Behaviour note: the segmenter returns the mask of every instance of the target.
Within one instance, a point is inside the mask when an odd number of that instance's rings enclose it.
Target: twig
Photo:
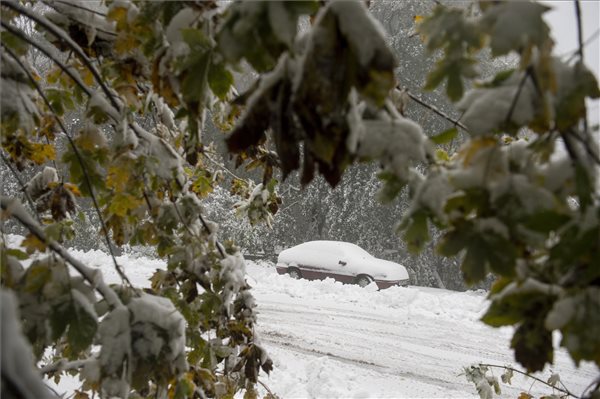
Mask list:
[[[90,71],[111,103],[111,104],[120,115],[121,108],[115,99],[115,97],[108,88],[105,83],[100,74],[78,44],[73,41],[64,31],[45,18],[34,13],[11,0],[5,0],[2,4],[21,14],[26,16],[35,21],[54,35],[65,42],[80,58],[85,65]],[[92,94],[82,81],[77,77],[65,66],[53,57],[50,52],[24,35],[18,30],[1,20],[1,25],[19,37],[42,51],[72,78],[84,91],[90,98]],[[211,234],[211,231],[203,217],[198,215],[205,229]],[[137,129],[136,124],[128,124],[139,138],[141,136]],[[224,259],[225,254],[221,244],[217,241],[217,248]]]
[[[588,45],[594,40],[600,36],[600,28],[599,28],[593,33],[584,41],[583,46],[584,48]],[[576,49],[568,52],[562,55],[560,58],[565,58],[563,57],[569,56],[569,57],[566,62],[566,63],[570,63],[573,59],[575,57],[579,54],[579,48]]]
[[[61,61],[57,60],[49,50],[39,43],[32,40],[22,33],[22,32],[11,25],[0,20],[0,26],[6,29],[14,35],[24,41],[33,46],[43,53],[51,60],[66,74],[84,91],[87,96],[92,97],[93,94],[90,90],[84,83],[79,76],[75,75],[72,70],[62,63]]]
[[[578,49],[578,53],[580,60],[582,66],[584,63],[584,54],[583,47],[584,49],[583,34],[583,30],[581,14],[581,8],[579,0],[574,0],[575,6],[575,10],[577,23],[578,45],[579,45]],[[587,110],[584,101],[583,108],[583,120],[584,132],[586,135],[588,131]]]
[[[596,152],[590,147],[590,143],[583,138],[579,136],[575,130],[570,130],[571,136],[573,137],[582,144],[588,155],[599,165],[600,165],[600,157],[597,152]]]
[[[429,104],[422,100],[418,97],[410,92],[411,91],[406,90],[406,92],[409,97],[420,105],[428,109],[436,114],[452,123],[455,126],[459,127],[468,133],[468,128],[458,120],[452,118],[434,106]]]
[[[277,397],[269,388],[265,383],[258,379],[257,380],[257,381],[272,397]]]
[[[64,358],[52,364],[49,364],[39,369],[42,374],[46,374],[54,372],[58,372],[68,370],[72,370],[81,368],[95,359],[91,358],[86,359],[82,359],[68,362]]]
[[[95,14],[104,17],[108,16],[106,14],[96,10],[93,10],[75,3],[62,1],[60,0],[54,0],[54,2],[64,4],[74,8],[76,8]],[[48,5],[50,5],[47,0],[42,1]]]
[[[581,395],[582,398],[584,398],[586,393],[589,391],[592,393],[600,388],[600,375],[590,383],[584,390]]]
[[[531,67],[528,67],[525,72],[520,82],[516,93],[513,99],[505,120],[505,124],[509,124],[511,120],[519,98],[521,94],[522,90],[527,79],[531,74]]]
[[[31,10],[16,3],[12,0],[4,0],[2,4],[21,14],[26,16],[36,22],[70,47],[81,60],[92,74],[94,78],[104,92],[113,107],[120,113],[121,109],[113,94],[108,88],[100,73],[93,64],[78,44],[71,39],[64,31],[46,18],[31,11]]]
[[[83,277],[93,287],[101,294],[111,308],[123,308],[124,306],[115,291],[108,286],[104,281],[101,272],[96,269],[92,269],[70,255],[66,249],[54,240],[48,238],[45,234],[40,226],[31,218],[18,199],[0,196],[0,208],[6,211],[32,233],[36,237],[43,242],[53,251],[74,267]]]
[[[127,283],[131,287],[133,286],[122,269],[118,264],[114,252],[112,243],[110,239],[108,230],[95,195],[88,172],[80,152],[79,151],[73,140],[62,121],[58,116],[54,108],[39,85],[35,80],[29,71],[17,56],[13,53],[11,49],[5,47],[8,54],[16,61],[27,76],[52,113],[54,118],[64,132],[66,137],[76,156],[77,160],[81,167],[86,185],[89,191],[95,209],[98,215],[103,233],[111,256],[117,272],[123,281]]]
[[[492,368],[496,368],[508,370],[512,371],[530,378],[547,386],[557,390],[569,396],[577,398],[578,397],[567,389],[554,386],[545,381],[530,374],[517,369],[513,368],[509,366],[503,366],[491,364],[479,363],[479,366],[482,366]]]
[[[206,151],[202,151],[202,155],[214,165],[218,167],[235,179],[240,180],[245,180],[231,172],[228,168],[216,161],[211,158]]]
[[[80,21],[75,18],[65,14],[52,2],[48,2],[47,0],[42,0],[42,2],[53,9],[57,12],[64,16],[74,23],[82,25]],[[100,15],[106,17],[104,14],[95,12],[94,11],[78,5],[74,3],[68,3],[60,1],[56,1],[56,3],[60,3],[65,4],[71,7],[87,11],[88,12]],[[105,34],[111,36],[117,37],[117,33],[105,30],[98,27],[94,27],[97,31]]]
[[[8,160],[3,152],[1,155],[2,159],[5,164],[9,169],[17,181],[20,186],[22,191],[23,191],[24,195],[32,209],[33,212],[35,212],[36,218],[41,225],[41,219],[38,212],[34,202],[29,194],[26,189],[26,187],[17,172],[12,166],[9,159]]]

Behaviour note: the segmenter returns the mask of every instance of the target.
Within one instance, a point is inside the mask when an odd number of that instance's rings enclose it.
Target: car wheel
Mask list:
[[[360,276],[356,278],[356,284],[363,288],[369,285],[373,280],[371,277],[363,275]]]
[[[291,278],[296,279],[300,279],[301,277],[300,271],[296,268],[288,268],[288,273]]]

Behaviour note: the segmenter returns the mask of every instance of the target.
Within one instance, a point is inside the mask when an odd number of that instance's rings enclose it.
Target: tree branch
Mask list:
[[[505,124],[509,124],[511,120],[519,98],[521,94],[522,90],[527,79],[531,74],[531,67],[528,67],[525,72],[520,82],[516,93],[513,99],[510,107],[505,119]]]
[[[69,68],[63,63],[55,58],[51,51],[44,46],[39,43],[32,40],[25,35],[18,29],[11,25],[0,20],[0,26],[6,29],[14,35],[29,44],[36,48],[44,54],[51,60],[67,75],[83,90],[88,97],[92,97],[93,94],[90,90],[84,83],[79,76],[78,76]]]
[[[53,364],[49,364],[40,368],[40,372],[43,374],[47,374],[55,372],[59,372],[69,370],[73,370],[78,369],[83,367],[87,364],[95,360],[92,358],[69,361],[63,358]]]
[[[14,2],[13,0],[5,0],[2,4],[35,21],[55,36],[65,42],[80,58],[83,63],[90,71],[98,83],[113,107],[120,115],[121,109],[113,94],[106,85],[100,74],[78,44],[73,41],[63,30],[55,25],[44,17],[36,14]],[[2,21],[1,24],[9,31],[42,51],[60,67],[80,86],[90,98],[92,94],[82,81],[77,77],[65,66],[53,57],[50,52],[24,35],[17,29]],[[211,231],[203,217],[198,215],[205,229],[210,233]],[[129,125],[139,138],[141,136],[136,125],[130,123]],[[217,241],[217,248],[224,259],[225,254],[221,244]]]
[[[104,80],[99,72],[78,44],[69,37],[65,31],[44,17],[36,13],[29,9],[18,4],[12,0],[4,0],[2,4],[21,14],[26,16],[36,22],[70,47],[92,74],[94,78],[103,91],[113,107],[120,113],[121,109],[113,94],[106,85]]]
[[[40,224],[41,223],[41,219],[38,212],[34,202],[29,194],[26,189],[26,187],[17,172],[12,166],[9,159],[2,153],[1,155],[2,159],[5,164],[9,169],[17,181],[20,186],[22,191],[23,191],[24,195],[32,209],[33,212],[35,212],[36,218]]]
[[[65,14],[56,6],[55,2],[51,2],[47,0],[42,0],[43,3],[62,15],[63,15],[70,21],[81,25],[82,23],[76,19],[70,16]],[[68,3],[60,1],[55,1],[58,3],[66,5],[70,7],[83,10],[101,16],[106,17],[106,15],[86,8],[78,5],[74,3]],[[109,36],[117,37],[117,33],[105,30],[95,26],[96,31],[100,32]]]
[[[581,8],[579,0],[574,0],[575,6],[575,10],[577,23],[578,45],[578,54],[580,59],[581,65],[584,65],[584,51],[583,30],[581,14]],[[588,132],[587,111],[584,100],[583,111],[583,119],[584,133],[587,134]]]
[[[49,2],[47,1],[49,0],[43,0],[44,3],[50,6],[50,3],[58,3],[66,5],[71,7],[80,9],[100,16],[104,17],[108,16],[105,13],[85,7],[79,4],[77,4],[60,0],[56,0]]]
[[[534,380],[563,393],[574,398],[578,398],[578,396],[574,394],[567,389],[554,386],[545,381],[530,374],[517,369],[513,368],[509,366],[503,366],[491,364],[479,363],[479,366],[509,370],[525,376]]]
[[[53,251],[74,267],[83,277],[87,282],[99,292],[111,308],[122,308],[124,306],[115,291],[104,282],[101,271],[97,269],[92,269],[70,255],[66,249],[54,240],[48,238],[45,234],[40,226],[32,219],[24,208],[19,200],[2,196],[0,196],[0,208],[16,219],[36,237],[43,242]]]
[[[52,113],[54,118],[57,122],[65,134],[69,143],[72,148],[83,173],[85,183],[89,192],[95,209],[100,221],[102,230],[112,259],[116,270],[122,280],[132,287],[131,283],[120,266],[118,265],[111,240],[110,239],[109,232],[103,217],[96,197],[92,186],[90,177],[80,152],[62,121],[58,116],[54,108],[37,82],[26,67],[11,49],[5,47],[5,49],[10,56],[15,60],[23,71],[25,73]]]
[[[410,92],[411,91],[406,90],[406,92],[409,97],[420,105],[426,108],[443,118],[450,122],[455,126],[459,127],[465,131],[465,132],[469,133],[468,128],[458,120],[453,119],[445,113],[441,111],[436,107],[425,102],[415,95]]]

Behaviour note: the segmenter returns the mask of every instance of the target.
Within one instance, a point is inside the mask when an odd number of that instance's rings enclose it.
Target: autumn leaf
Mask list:
[[[25,239],[21,243],[21,247],[25,248],[28,254],[32,254],[37,251],[41,252],[45,252],[47,247],[45,243],[41,241],[38,237],[32,234],[28,234]]]

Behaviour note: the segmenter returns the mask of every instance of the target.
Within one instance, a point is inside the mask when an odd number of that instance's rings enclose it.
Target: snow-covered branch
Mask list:
[[[0,198],[0,208],[16,219],[36,237],[45,244],[53,251],[74,267],[103,297],[111,308],[123,308],[124,306],[115,291],[104,282],[102,275],[99,270],[93,269],[85,265],[80,261],[75,258],[62,246],[54,240],[48,238],[41,227],[31,218],[19,200],[2,196]]]

